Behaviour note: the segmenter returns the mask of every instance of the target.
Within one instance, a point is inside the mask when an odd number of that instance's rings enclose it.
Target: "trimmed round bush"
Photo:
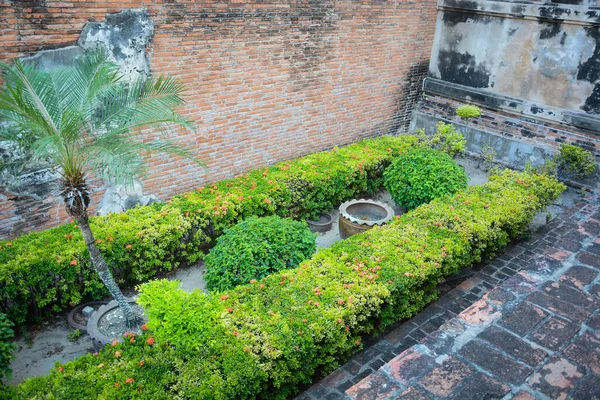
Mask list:
[[[446,153],[426,147],[411,150],[395,158],[384,172],[384,185],[396,203],[408,209],[412,209],[429,202],[436,198],[451,194],[467,188],[468,177],[463,169]]]
[[[225,230],[225,234],[217,239],[217,244],[205,258],[206,271],[205,278],[208,289],[220,291],[227,290],[241,284],[245,284],[254,279],[260,279],[268,275],[281,270],[296,268],[303,261],[309,258],[316,250],[316,234],[312,233],[305,222],[295,221],[291,219],[271,216],[267,217],[251,217],[232,227]]]

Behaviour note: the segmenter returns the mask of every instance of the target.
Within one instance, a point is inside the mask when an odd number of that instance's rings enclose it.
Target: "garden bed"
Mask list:
[[[523,230],[540,208],[557,195],[561,186],[545,178],[508,173],[483,187],[470,189],[466,193],[421,207],[388,226],[376,228],[358,237],[351,238],[317,254],[298,269],[272,275],[256,284],[237,288],[226,293],[208,297],[198,292],[189,295],[175,290],[172,284],[162,281],[145,287],[141,299],[149,314],[152,343],[150,347],[139,344],[118,346],[104,354],[97,360],[85,357],[63,367],[71,381],[69,387],[62,387],[60,371],[20,388],[21,394],[48,393],[59,390],[73,394],[93,396],[99,388],[109,397],[116,386],[105,383],[131,374],[149,392],[168,399],[167,387],[177,387],[190,396],[234,398],[253,397],[258,394],[272,398],[282,398],[294,392],[298,384],[309,381],[317,369],[325,371],[333,369],[346,355],[361,348],[361,337],[381,329],[402,317],[413,315],[436,295],[434,288],[439,280],[499,249]],[[168,365],[178,365],[179,371],[161,375],[160,383],[142,370],[130,369],[110,355],[117,350],[128,360],[152,357],[155,373]],[[98,379],[97,373],[102,374],[103,387],[77,384],[80,379]],[[156,358],[154,343],[161,343],[161,356]],[[163,345],[168,343],[178,348],[175,354]],[[98,371],[97,362],[101,362],[109,369]],[[186,319],[180,318],[185,308]],[[174,360],[186,359],[182,364]]]

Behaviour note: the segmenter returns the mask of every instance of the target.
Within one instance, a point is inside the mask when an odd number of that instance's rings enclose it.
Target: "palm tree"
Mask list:
[[[181,96],[184,86],[171,77],[142,78],[126,86],[116,63],[109,61],[103,48],[86,54],[71,67],[49,72],[43,71],[32,65],[24,65],[18,60],[11,66],[0,62],[4,86],[0,93],[0,140],[11,142],[24,156],[15,163],[48,163],[60,177],[61,196],[64,201],[67,213],[75,220],[83,235],[93,266],[110,293],[120,306],[129,327],[133,328],[139,321],[114,279],[103,256],[97,248],[89,223],[87,210],[90,203],[90,190],[87,183],[90,172],[116,183],[132,185],[137,177],[145,171],[144,155],[155,152],[174,154],[194,160],[190,152],[167,137],[173,124],[192,129],[191,123],[173,110],[185,103]],[[142,127],[154,127],[160,130],[165,138],[144,143],[135,135]],[[14,162],[0,166],[3,170],[16,167]]]

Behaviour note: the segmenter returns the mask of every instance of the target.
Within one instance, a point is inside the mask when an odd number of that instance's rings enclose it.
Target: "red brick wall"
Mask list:
[[[103,20],[106,13],[117,12],[124,8],[146,8],[155,24],[155,34],[148,52],[152,72],[174,75],[188,84],[187,103],[184,113],[197,122],[197,133],[182,133],[181,137],[209,167],[206,171],[183,160],[153,157],[149,175],[143,179],[145,191],[165,199],[177,193],[278,161],[349,143],[361,138],[389,133],[406,127],[428,64],[435,27],[435,0],[407,1],[363,0],[359,1],[303,0],[209,0],[53,1],[0,1],[0,59],[5,61],[41,50],[75,44],[85,22]],[[30,199],[16,199],[5,191],[0,199],[0,237],[52,226],[65,221],[63,210],[57,215],[58,200],[41,202]]]

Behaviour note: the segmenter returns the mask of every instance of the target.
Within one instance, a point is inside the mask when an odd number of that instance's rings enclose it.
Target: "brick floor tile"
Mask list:
[[[361,372],[351,379],[351,380],[353,383],[357,383],[361,381],[365,378],[371,375],[374,371],[374,370],[370,368],[367,368]]]
[[[431,398],[430,396],[426,394],[422,391],[414,387],[410,387],[399,395],[398,399],[409,400],[430,400]]]
[[[492,378],[477,372],[470,381],[461,388],[453,397],[454,399],[459,400],[469,399],[470,400],[490,400],[503,398],[510,390],[510,387]]]
[[[557,242],[557,247],[564,249],[568,251],[573,252],[579,251],[582,247],[582,245],[581,241],[575,240],[571,238],[567,237],[561,237]]]
[[[501,286],[505,289],[516,295],[522,295],[530,293],[534,291],[535,287],[521,274],[517,274],[504,282]]]
[[[477,341],[470,341],[460,349],[459,353],[468,359],[477,364],[482,368],[490,372],[502,380],[517,385],[523,382],[531,373],[532,369],[513,360],[503,355],[499,352]]]
[[[594,334],[589,332],[579,337],[570,345],[564,350],[564,355],[568,358],[582,365],[591,370],[591,372],[597,375],[600,375],[600,335]]]
[[[597,300],[581,291],[567,284],[556,282],[549,282],[542,287],[544,293],[554,298],[565,301],[585,310],[591,312],[595,310],[598,304]]]
[[[346,398],[342,394],[334,392],[332,392],[325,396],[325,400],[343,400]]]
[[[391,376],[400,382],[405,384],[410,380],[421,376],[430,370],[435,364],[435,360],[431,357],[425,354],[419,353],[411,348],[399,355],[388,363],[382,370],[386,372]]]
[[[581,262],[585,264],[587,264],[593,267],[600,268],[600,256],[595,254],[583,251],[577,255],[577,259]]]
[[[527,335],[530,330],[545,318],[548,314],[543,310],[528,303],[523,302],[518,305],[509,313],[504,315],[498,322],[501,325],[523,337]]]
[[[600,255],[600,242],[596,242],[598,243],[594,243],[589,247],[585,250],[591,253],[596,255]]]
[[[563,283],[574,285],[578,290],[583,290],[585,286],[592,282],[596,277],[599,273],[599,272],[591,268],[583,266],[574,266],[567,271],[560,279]]]
[[[483,324],[489,322],[497,317],[500,313],[494,309],[495,308],[484,300],[479,300],[459,314],[458,318],[470,324],[476,324],[474,325]]]
[[[409,332],[403,327],[402,326],[395,329],[390,332],[385,336],[385,340],[393,344],[396,344],[401,342],[407,337]]]
[[[565,260],[572,254],[571,251],[566,250],[553,247],[552,247],[545,250],[544,254],[553,259],[561,262]]]
[[[534,273],[542,275],[550,275],[562,267],[562,263],[558,260],[547,256],[538,255],[530,260],[531,261],[524,266],[525,270],[534,272]]]
[[[474,369],[463,362],[452,357],[449,357],[439,366],[435,368],[422,378],[420,382],[422,387],[437,396],[444,397],[448,396],[461,384],[474,373]]]
[[[344,364],[341,368],[345,370],[351,375],[355,375],[360,371],[363,366],[353,360],[351,360]]]
[[[552,317],[534,330],[530,335],[531,340],[540,345],[553,351],[557,351],[572,340],[572,339],[580,329],[580,325],[572,323],[563,319]]]
[[[596,375],[589,375],[583,379],[583,380],[572,395],[571,398],[573,400],[600,400],[600,377]]]
[[[448,354],[451,350],[453,346],[455,341],[455,337],[447,332],[443,330],[439,330],[429,335],[420,342],[428,348],[436,355]]]
[[[581,224],[581,228],[588,234],[592,236],[596,236],[600,234],[600,222],[592,220],[589,220]]]
[[[393,394],[399,390],[400,386],[391,379],[385,374],[378,372],[376,372],[358,384],[346,390],[346,394],[354,399],[361,400],[376,400],[393,398]]]
[[[545,359],[547,354],[544,350],[535,348],[528,343],[520,339],[516,336],[500,328],[493,326],[480,333],[478,337],[487,341],[498,348],[531,366],[535,366]]]
[[[555,297],[548,296],[547,294],[540,292],[535,292],[528,296],[527,300],[539,306],[547,309],[574,322],[581,323],[589,316],[589,312],[573,306],[572,304]]]
[[[343,369],[337,369],[327,376],[321,380],[320,384],[324,387],[336,387],[340,384],[346,381],[352,377],[350,374]]]
[[[513,400],[537,400],[536,397],[535,397],[529,393],[524,391],[521,391],[515,395],[512,399]]]
[[[587,321],[587,324],[589,327],[598,331],[597,333],[600,334],[600,312],[598,312]]]
[[[600,284],[596,284],[592,286],[589,291],[591,294],[599,298],[600,298]]]
[[[553,399],[566,399],[569,393],[577,384],[584,375],[584,370],[576,365],[563,358],[555,356],[551,358],[535,373],[531,377],[528,381],[528,385],[540,392]]]
[[[516,299],[514,295],[508,291],[499,287],[492,290],[488,293],[483,296],[483,299],[491,302],[499,306],[504,304],[509,301]]]

